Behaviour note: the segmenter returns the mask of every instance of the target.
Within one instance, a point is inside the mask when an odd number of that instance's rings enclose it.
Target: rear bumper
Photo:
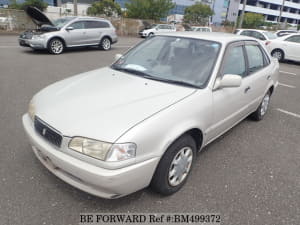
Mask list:
[[[23,125],[27,135],[29,137],[34,153],[44,166],[54,174],[66,182],[75,187],[91,194],[104,198],[117,198],[134,192],[148,186],[149,185],[160,158],[154,158],[123,168],[112,170],[101,168],[75,158],[55,148],[34,131],[31,120],[26,113],[23,117]]]

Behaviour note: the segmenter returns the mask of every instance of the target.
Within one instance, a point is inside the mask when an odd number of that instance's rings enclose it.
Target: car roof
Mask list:
[[[108,21],[106,19],[97,17],[82,16],[76,17],[77,20],[95,20]]]
[[[184,32],[164,33],[159,33],[156,35],[163,36],[182,37],[188,38],[192,38],[206,40],[212,41],[219,42],[225,45],[226,45],[231,42],[240,41],[253,41],[257,42],[257,39],[251,37],[238,35],[228,33],[214,32],[199,32],[201,33],[195,32],[190,32],[182,31]]]

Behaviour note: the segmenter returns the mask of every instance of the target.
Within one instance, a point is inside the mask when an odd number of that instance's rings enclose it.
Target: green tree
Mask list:
[[[112,0],[103,0],[101,1],[100,1],[92,3],[92,6],[87,9],[87,14],[95,16],[96,15],[104,15],[109,17],[117,15],[119,16],[122,13],[120,5]]]
[[[175,5],[172,1],[173,0],[131,0],[127,3],[125,3],[126,9],[127,7],[126,16],[131,18],[146,19],[158,20],[167,16],[169,11],[176,6]]]
[[[184,22],[188,23],[193,24],[205,25],[208,21],[210,16],[212,16],[214,13],[212,9],[211,9],[209,5],[203,4],[198,2],[193,5],[188,7],[185,9],[184,18]]]
[[[252,13],[245,13],[243,24],[243,28],[252,28],[254,29],[259,27],[260,26],[264,25],[264,16],[262,14]]]
[[[27,0],[23,3],[17,3],[17,1],[15,0],[13,0],[9,7],[10,8],[15,9],[19,9],[23,10],[27,8],[26,7],[30,6],[35,7],[41,10],[42,11],[44,11],[48,6],[48,4],[41,0]]]

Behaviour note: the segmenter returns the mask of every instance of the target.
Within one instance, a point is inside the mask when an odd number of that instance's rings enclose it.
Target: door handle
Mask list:
[[[247,93],[251,88],[249,85],[246,89],[245,87],[244,93]]]
[[[268,75],[267,78],[267,80],[270,80],[271,79],[271,75]]]

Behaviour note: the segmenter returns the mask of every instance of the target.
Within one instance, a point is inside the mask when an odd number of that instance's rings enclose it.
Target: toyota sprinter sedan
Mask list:
[[[110,66],[80,74],[53,84],[38,92],[30,102],[28,112],[23,117],[23,124],[36,156],[47,169],[66,182],[86,192],[105,198],[117,198],[134,192],[150,185],[155,191],[164,195],[173,194],[184,185],[192,169],[198,151],[250,115],[255,120],[261,120],[266,114],[272,94],[277,86],[279,65],[277,60],[272,58],[258,41],[249,37],[225,34],[182,32],[157,35],[145,40],[123,55],[117,55],[115,63]]]

